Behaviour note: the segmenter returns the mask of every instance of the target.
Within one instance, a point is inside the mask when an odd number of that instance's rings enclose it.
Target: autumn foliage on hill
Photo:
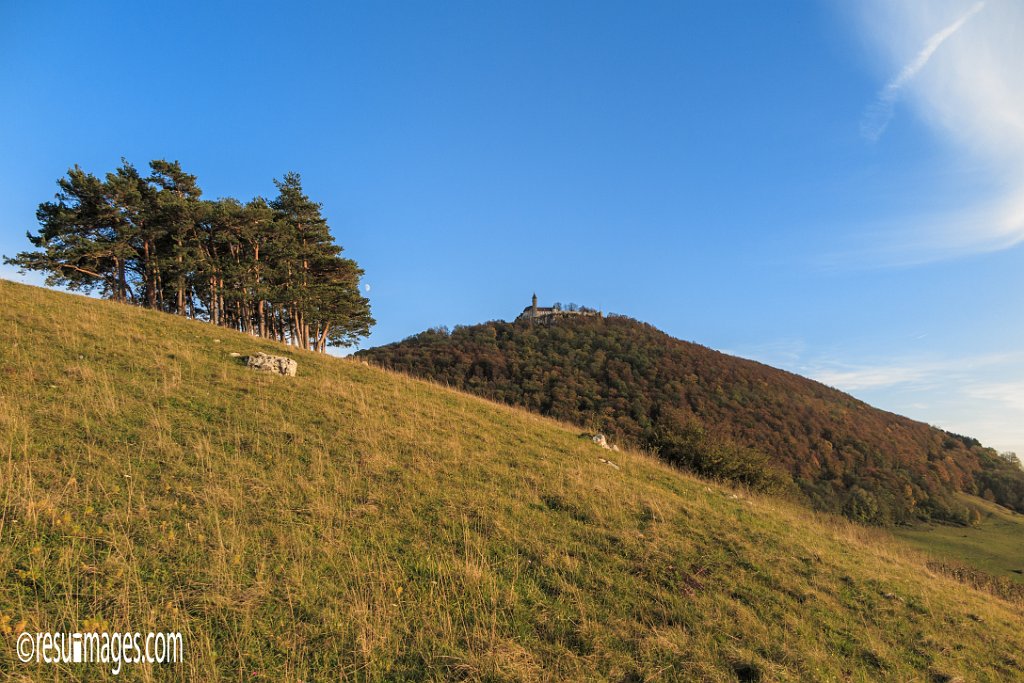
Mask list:
[[[564,320],[550,325],[499,322],[427,331],[395,344],[360,352],[361,357],[381,366],[438,381],[491,399],[520,406],[606,434],[617,441],[654,449],[665,459],[705,475],[740,481],[762,490],[792,489],[819,509],[840,512],[860,521],[886,525],[917,519],[933,519],[968,524],[975,513],[955,499],[957,490],[983,496],[1024,513],[1024,471],[977,442],[870,406],[846,394],[803,377],[672,338],[653,327],[623,316]]]

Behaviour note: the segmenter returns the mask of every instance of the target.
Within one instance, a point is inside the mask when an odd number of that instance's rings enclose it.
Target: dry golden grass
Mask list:
[[[604,452],[558,423],[347,360],[318,356],[166,315],[0,282],[0,592],[0,614],[32,630],[182,630],[187,661],[179,666],[125,667],[123,680],[684,680],[733,681],[742,674],[768,680],[853,681],[1012,680],[1024,670],[1024,628],[1013,606],[926,571],[921,557],[884,534],[689,477],[641,454]],[[11,680],[111,679],[99,666],[26,666],[16,660],[12,632],[0,637],[0,675]],[[261,350],[297,357],[300,375],[290,379],[254,374],[228,355]]]

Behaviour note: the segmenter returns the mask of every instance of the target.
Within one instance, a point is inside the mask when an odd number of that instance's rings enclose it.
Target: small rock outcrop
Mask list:
[[[613,447],[609,445],[606,436],[600,433],[594,434],[584,433],[580,435],[580,439],[588,439],[602,448],[611,450]]]
[[[249,356],[246,363],[247,367],[263,372],[267,372],[289,376],[296,376],[298,362],[290,358],[274,356],[260,352]]]

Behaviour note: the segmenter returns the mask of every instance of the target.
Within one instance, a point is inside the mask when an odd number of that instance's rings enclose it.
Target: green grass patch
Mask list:
[[[344,359],[303,352],[172,316],[0,281],[0,588],[0,677],[12,680],[113,680],[99,666],[28,666],[15,660],[14,630],[82,630],[99,624],[118,629],[183,631],[187,662],[179,666],[126,667],[116,680],[291,681],[465,680],[840,681],[1014,680],[1024,668],[1024,636],[1018,607],[926,569],[923,558],[888,535],[779,501],[707,483],[638,453],[604,451],[557,422]],[[261,351],[294,356],[300,363],[295,379],[250,372],[228,354]]]
[[[980,498],[963,495],[962,500],[980,513],[980,521],[976,526],[966,527],[943,525],[919,525],[895,529],[894,534],[923,551],[940,558],[949,558],[977,568],[995,576],[1007,577],[1024,584],[1024,516]]]

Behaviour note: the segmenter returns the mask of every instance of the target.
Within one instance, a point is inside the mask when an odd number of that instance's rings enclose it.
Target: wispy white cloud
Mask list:
[[[989,0],[968,5],[962,0],[869,0],[864,3],[861,19],[867,36],[896,74],[883,86],[861,120],[861,131],[868,140],[878,141],[892,119],[896,102],[902,102],[945,143],[944,180],[920,179],[917,192],[907,202],[919,204],[901,215],[885,215],[860,232],[864,243],[825,260],[827,266],[864,265],[905,266],[1007,249],[1024,242],[1024,71],[1021,67],[1020,29],[1024,24],[1024,4],[1015,0]]]
[[[1012,450],[1024,455],[1024,352],[999,352],[962,356],[932,354],[894,357],[850,363],[835,360],[835,356],[847,356],[845,352],[826,356],[822,351],[810,351],[795,359],[791,354],[774,355],[771,345],[762,345],[740,354],[811,378],[854,395],[872,405],[950,430],[979,438],[985,444],[1001,450]],[[791,349],[791,341],[784,345]]]
[[[921,359],[905,359],[899,362],[850,367],[840,371],[819,363],[820,369],[808,368],[808,375],[825,383],[855,394],[870,403],[950,430],[979,438],[984,444],[1000,449],[1024,453],[1024,353],[997,353],[967,357],[936,357]]]
[[[905,386],[912,386],[921,389],[950,381],[961,385],[968,384],[992,369],[1018,368],[1024,375],[1024,353],[990,353],[964,357],[952,357],[940,356],[924,357],[918,356],[874,363],[850,364],[820,359],[803,362],[802,367],[806,374],[821,382],[848,391]]]
[[[1024,434],[1024,379],[1014,381],[1006,381],[987,383],[979,383],[968,386],[969,394],[981,401],[997,402],[1013,408],[1023,417],[1018,423],[1020,429]],[[1020,454],[1024,455],[1024,449]]]
[[[893,109],[900,92],[910,80],[914,78],[926,65],[941,45],[963,27],[966,22],[984,7],[985,2],[978,2],[955,21],[930,37],[912,61],[905,65],[893,79],[879,92],[877,100],[866,110],[861,127],[862,135],[875,142],[883,134],[893,115]]]
[[[927,367],[908,365],[878,365],[876,366],[810,368],[808,374],[822,383],[835,387],[840,387],[847,391],[856,391],[925,381],[931,376],[932,370]]]

